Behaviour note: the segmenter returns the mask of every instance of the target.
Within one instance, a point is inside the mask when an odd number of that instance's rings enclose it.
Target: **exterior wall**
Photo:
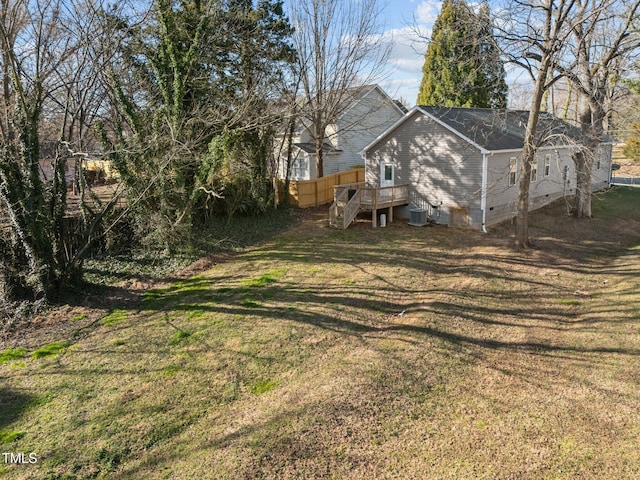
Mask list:
[[[411,186],[412,204],[436,206],[439,213],[438,223],[448,224],[451,222],[457,225],[461,223],[478,227],[481,225],[481,190],[483,155],[478,149],[449,131],[419,111],[414,111],[410,117],[376,144],[367,152],[366,165],[366,180],[370,185],[380,186],[381,164],[390,163],[395,167],[395,185],[407,184]],[[460,218],[460,211],[468,214],[466,222]]]
[[[575,148],[569,147],[549,147],[540,149],[536,157],[537,161],[536,178],[532,180],[530,194],[530,209],[535,210],[563,197],[575,196],[576,178],[575,166],[572,158]],[[488,157],[487,205],[486,224],[490,225],[514,218],[517,214],[518,189],[521,157],[520,153],[497,153]],[[592,190],[597,191],[609,186],[609,176],[611,161],[611,146],[605,144],[601,148],[592,170]],[[512,157],[517,157],[517,169],[515,185],[509,186],[509,162]],[[549,174],[545,176],[545,159],[548,155],[550,159]]]
[[[511,153],[498,153],[494,155],[488,155],[487,164],[487,181],[486,224],[491,225],[516,217],[521,163],[522,159],[520,151]],[[530,209],[535,210],[561,197],[575,195],[575,168],[571,156],[575,150],[569,147],[560,147],[556,148],[541,148],[536,156],[536,175],[532,180],[530,190]],[[516,176],[514,185],[510,185],[509,178],[509,169],[510,159],[516,157]],[[549,159],[548,173],[546,172],[545,161]]]
[[[290,172],[290,180],[307,180],[311,178],[315,178],[315,161],[309,161],[310,155],[303,151],[297,147],[293,146],[291,171]],[[288,140],[282,135],[277,135],[274,142],[275,148],[274,155],[278,156],[277,177],[283,180],[286,176],[287,159],[285,142]],[[294,133],[292,140],[292,144],[313,142],[313,138],[312,131],[307,127],[299,124],[297,129]]]
[[[614,146],[610,143],[600,145],[598,152],[592,171],[592,193],[603,189],[609,187],[611,178],[612,152]]]
[[[478,149],[441,126],[419,111],[414,111],[411,116],[367,151],[366,162],[366,183],[380,187],[381,165],[387,163],[394,165],[395,185],[407,184],[411,186],[412,204],[423,208],[427,205],[439,207],[431,210],[438,223],[460,226],[482,227],[483,213],[481,208],[483,155]],[[573,159],[574,147],[542,147],[537,154],[536,175],[531,183],[530,198],[530,209],[535,210],[563,197],[575,196],[576,177]],[[487,153],[486,226],[514,218],[517,212],[521,151]],[[611,144],[602,144],[592,171],[593,192],[608,187],[611,164]],[[516,157],[516,173],[514,181],[510,184],[510,160]],[[396,210],[396,216],[408,218],[410,207]],[[545,160],[549,159],[548,172],[545,167]]]
[[[336,148],[342,151],[334,156],[325,156],[324,167],[325,175],[347,170],[356,165],[363,165],[364,161],[361,155],[361,151],[378,136],[400,119],[403,115],[389,98],[380,93],[378,89],[374,89],[368,94],[360,99],[347,111],[340,117],[335,127],[336,131],[329,135],[329,139]]]

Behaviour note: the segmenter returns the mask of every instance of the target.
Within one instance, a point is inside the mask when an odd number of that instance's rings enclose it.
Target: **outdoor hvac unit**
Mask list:
[[[421,209],[410,209],[410,218],[409,225],[418,226],[423,226],[428,223],[428,219],[427,210]]]

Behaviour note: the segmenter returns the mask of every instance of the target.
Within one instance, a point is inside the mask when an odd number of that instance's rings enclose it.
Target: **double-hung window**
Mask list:
[[[510,158],[509,167],[509,186],[511,186],[515,185],[516,181],[517,173],[517,159],[516,157],[512,157]]]

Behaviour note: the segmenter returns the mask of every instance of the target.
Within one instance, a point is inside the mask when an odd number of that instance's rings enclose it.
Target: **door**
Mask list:
[[[394,186],[395,180],[395,171],[393,163],[382,163],[381,166],[380,187],[385,187]]]

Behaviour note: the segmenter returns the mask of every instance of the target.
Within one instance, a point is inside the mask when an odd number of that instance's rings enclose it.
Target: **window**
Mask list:
[[[538,160],[537,158],[532,162],[531,171],[531,182],[533,182],[537,181]]]
[[[384,180],[387,181],[392,181],[393,179],[393,166],[389,164],[385,164],[387,165],[384,165]]]
[[[511,186],[515,185],[516,181],[517,165],[517,160],[515,157],[511,157],[513,158],[510,158],[509,171],[509,186]]]
[[[599,158],[597,161],[597,167],[596,165],[597,170],[600,170],[601,168],[601,161]]]
[[[545,156],[544,175],[545,177],[550,175],[550,168],[551,160],[551,156],[552,155],[548,154]]]

